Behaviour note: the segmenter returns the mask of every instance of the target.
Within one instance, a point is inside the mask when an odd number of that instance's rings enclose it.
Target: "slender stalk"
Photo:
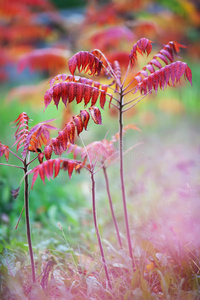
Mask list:
[[[28,191],[29,187],[28,179],[28,175],[26,174],[28,170],[28,165],[27,167],[26,158],[24,161],[24,175],[25,173],[24,182],[24,201],[25,209],[26,223],[27,237],[28,241],[29,253],[31,262],[32,278],[34,284],[36,281],[35,273],[35,269],[33,253],[31,238],[30,224],[29,215],[29,195]]]
[[[121,93],[119,109],[119,136],[120,136],[119,140],[119,144],[120,162],[120,173],[121,187],[123,204],[124,214],[126,229],[128,246],[129,250],[129,255],[132,261],[133,269],[135,269],[135,267],[132,250],[132,245],[131,241],[129,225],[127,209],[126,200],[125,190],[124,179],[123,160],[123,116],[122,112],[123,106],[123,99],[122,90],[121,88]]]
[[[112,200],[110,192],[109,183],[108,179],[107,172],[105,165],[104,164],[103,169],[106,185],[107,193],[109,201],[111,212],[112,216],[116,231],[117,235],[120,248],[122,248],[121,236],[120,238],[120,236],[118,227],[117,222],[114,211],[113,207]]]
[[[17,168],[22,169],[24,168],[19,166],[3,163],[0,163],[0,165],[8,166]]]
[[[104,253],[103,246],[102,244],[100,235],[98,227],[96,211],[96,207],[95,190],[95,181],[93,172],[91,171],[92,190],[92,200],[93,216],[94,222],[97,238],[99,245],[100,250],[103,263],[105,272],[109,287],[111,288],[111,284],[110,280],[107,266]]]

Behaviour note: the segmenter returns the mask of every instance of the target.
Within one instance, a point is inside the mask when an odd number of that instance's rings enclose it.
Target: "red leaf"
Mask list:
[[[5,158],[8,163],[9,157],[9,147],[5,145],[3,145],[0,141],[0,157],[4,155],[5,155]]]
[[[39,153],[38,155],[38,159],[40,164],[42,163],[44,158],[44,154],[43,153]]]
[[[72,143],[73,145],[74,141],[75,131],[75,126],[73,122],[68,122],[66,126],[67,136],[71,144]]]
[[[15,136],[16,140],[14,144],[13,143],[13,147],[16,143],[17,145],[17,151],[22,147],[23,147],[26,141],[27,135],[28,137],[28,132],[29,128],[28,125],[29,119],[28,115],[24,112],[19,115],[19,117],[12,123],[16,123],[16,128],[18,125],[18,128],[15,133]]]
[[[45,156],[46,160],[47,160],[51,159],[53,148],[52,150],[52,146],[48,145],[46,147],[45,145],[44,152]]]
[[[76,100],[77,104],[81,102],[83,98],[85,88],[84,85],[77,83],[76,88]]]
[[[86,106],[89,102],[92,96],[92,92],[94,88],[90,87],[92,86],[86,85],[85,84],[84,95],[84,102]]]
[[[131,64],[134,64],[137,59],[137,52],[139,52],[141,54],[146,52],[147,54],[148,55],[149,55],[152,49],[152,45],[150,44],[153,42],[145,38],[141,38],[136,44],[134,44],[133,48],[129,57],[129,58],[131,62]]]
[[[96,103],[100,92],[99,89],[95,88],[94,87],[91,101],[91,106],[95,105]]]
[[[61,84],[61,93],[62,101],[64,104],[66,106],[68,98],[69,98],[69,87],[68,83],[64,82],[62,83]]]
[[[75,124],[77,130],[77,134],[79,137],[79,135],[83,130],[83,123],[82,119],[80,115],[76,115],[78,116],[73,116],[73,120]]]
[[[101,112],[100,111],[98,107],[91,107],[89,108],[90,114],[95,124],[102,124]]]
[[[68,89],[69,95],[68,94],[69,99],[69,103],[71,103],[74,99],[76,95],[76,86],[77,84],[73,82],[69,82],[71,83],[68,83],[68,87],[69,91]]]
[[[52,94],[54,102],[58,110],[58,105],[60,100],[61,94],[62,93],[61,84],[57,83],[59,84],[55,84],[53,87],[53,96]]]
[[[73,57],[69,59],[68,63],[69,69],[71,74],[74,75],[76,68],[78,68],[79,72],[86,71],[90,71],[90,75],[99,75],[101,71],[102,66],[102,62],[92,54],[88,52],[84,51],[82,51],[77,53],[73,56]]]
[[[56,178],[58,176],[60,169],[61,160],[59,159],[55,159],[54,162],[54,172],[55,170],[54,174],[54,178]]]
[[[85,110],[81,110],[80,113],[80,115],[82,119],[84,128],[86,129],[84,130],[87,130],[87,126],[89,121],[90,116],[88,112]]]

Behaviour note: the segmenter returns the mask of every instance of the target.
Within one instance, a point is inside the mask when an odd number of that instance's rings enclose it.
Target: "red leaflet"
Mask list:
[[[192,75],[191,70],[187,65],[186,63],[179,61],[177,61],[158,70],[146,77],[139,83],[138,83],[136,87],[136,91],[139,89],[141,93],[145,95],[149,92],[150,92],[154,89],[157,93],[158,87],[159,87],[163,89],[169,84],[170,78],[171,80],[173,85],[174,85],[179,82],[182,76],[184,75],[187,80],[192,84]]]
[[[80,115],[82,119],[84,128],[86,129],[84,130],[87,130],[87,126],[89,121],[90,116],[88,112],[85,110],[80,110]]]
[[[74,143],[75,131],[75,126],[73,122],[68,122],[70,123],[67,123],[65,128],[67,133],[67,136],[69,140],[69,142],[73,144]]]
[[[79,135],[83,130],[83,123],[82,119],[80,115],[76,115],[78,116],[74,116],[72,117],[75,124],[75,126],[77,130],[77,134],[79,137]]]
[[[102,89],[100,89],[100,85],[98,82],[82,78],[77,79],[82,83],[73,81],[67,82],[61,82],[57,83],[48,90],[46,92],[44,97],[45,107],[46,108],[50,103],[53,97],[54,102],[57,108],[61,97],[64,104],[66,106],[68,99],[70,104],[76,97],[77,104],[78,103],[80,103],[84,98],[84,102],[86,106],[88,104],[90,100],[92,100],[92,104],[91,105],[95,104],[99,96],[99,95],[103,98],[100,103],[102,108],[104,107],[105,101],[105,95],[107,95],[111,98],[111,95],[106,93],[108,86],[106,85],[102,85]]]
[[[44,152],[45,156],[46,160],[47,160],[51,159],[52,153],[53,150],[51,145],[47,145],[46,147],[45,145]]]
[[[130,60],[132,65],[134,64],[137,59],[137,52],[141,53],[139,54],[147,53],[147,57],[149,55],[152,49],[152,45],[150,44],[153,42],[145,38],[141,38],[133,47],[132,51],[131,49],[131,55],[130,53],[129,58]]]
[[[44,158],[44,154],[43,153],[39,153],[38,156],[38,160],[40,164],[42,163]]]
[[[41,178],[44,184],[45,184],[45,178],[46,176],[48,180],[51,178],[53,178],[53,171],[54,173],[54,178],[57,177],[61,169],[68,171],[69,178],[70,180],[73,171],[76,167],[77,165],[81,166],[79,167],[79,171],[82,166],[82,163],[79,161],[67,159],[62,159],[60,158],[56,159],[52,159],[45,161],[39,165],[37,166],[32,170],[31,170],[29,174],[33,173],[33,176],[31,188],[33,188],[35,182],[39,174]]]
[[[5,155],[5,158],[8,163],[9,155],[9,147],[5,145],[3,145],[0,141],[0,157],[4,155]]]
[[[53,119],[45,122],[42,122],[34,126],[28,133],[24,142],[24,149],[22,153],[23,157],[25,157],[27,153],[28,149],[31,144],[32,148],[34,149],[32,150],[37,152],[37,149],[41,147],[42,144],[47,144],[47,143],[49,139],[49,129],[58,129],[46,123],[53,121]]]
[[[76,88],[76,100],[77,104],[81,102],[83,98],[85,88],[83,84],[81,84],[77,83]]]
[[[55,84],[53,88],[53,92],[52,96],[55,104],[58,110],[58,106],[61,94],[62,93],[61,84],[57,83],[59,84]]]
[[[78,155],[82,150],[83,149],[79,146],[75,144],[68,143],[68,147],[67,154],[72,153],[73,153],[74,158],[75,160]]]
[[[54,178],[56,178],[58,176],[60,169],[60,165],[62,161],[62,160],[59,159],[55,159],[54,162],[54,170],[55,170],[54,174]]]
[[[84,95],[84,100],[85,106],[88,104],[92,96],[92,92],[94,88],[90,87],[92,86],[86,85],[85,84]]]
[[[89,108],[90,114],[95,124],[102,124],[102,120],[101,113],[98,107],[91,107]]]
[[[100,74],[102,66],[102,61],[101,61],[91,53],[90,53],[86,51],[83,51],[76,53],[68,62],[69,69],[72,75],[74,75],[76,68],[78,68],[79,72],[85,71],[86,72],[90,71],[90,75],[96,75],[98,76]]]
[[[69,103],[71,103],[74,99],[76,95],[76,83],[72,82],[69,82],[68,85],[68,91]]]
[[[19,117],[12,123],[16,123],[16,128],[18,125],[18,128],[15,133],[15,136],[16,140],[14,144],[13,143],[13,147],[16,143],[17,145],[17,151],[22,147],[23,147],[28,134],[28,129],[29,131],[28,124],[29,118],[25,112],[24,112],[19,115]]]

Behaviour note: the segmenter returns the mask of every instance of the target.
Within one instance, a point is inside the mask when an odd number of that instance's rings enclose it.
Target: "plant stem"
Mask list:
[[[111,211],[113,220],[115,227],[117,235],[120,248],[122,248],[121,236],[120,238],[120,236],[118,227],[117,222],[114,211],[113,207],[112,200],[110,192],[109,183],[108,179],[107,172],[105,165],[104,164],[103,169],[106,185],[107,193],[109,201]]]
[[[28,191],[29,187],[28,179],[28,175],[26,174],[28,170],[28,165],[27,167],[26,158],[24,161],[24,171],[25,175],[24,180],[24,199],[25,211],[26,221],[27,237],[28,241],[29,253],[31,262],[32,278],[34,284],[36,281],[35,273],[35,269],[33,253],[31,238],[30,226],[29,213],[29,195]]]
[[[96,209],[95,189],[95,181],[93,172],[91,171],[92,190],[92,200],[93,216],[95,228],[98,241],[100,250],[103,263],[105,272],[109,287],[111,288],[111,284],[110,280],[107,266],[104,253],[103,246],[102,244],[100,235],[97,222]]]
[[[129,225],[127,209],[126,200],[125,190],[124,179],[123,160],[123,116],[122,112],[123,106],[123,96],[122,94],[123,92],[121,88],[120,104],[119,107],[119,137],[120,135],[119,142],[120,161],[120,172],[121,188],[123,204],[124,214],[126,229],[128,246],[129,250],[129,255],[132,261],[133,269],[135,269],[135,265],[134,263],[132,249],[132,245],[131,241]]]

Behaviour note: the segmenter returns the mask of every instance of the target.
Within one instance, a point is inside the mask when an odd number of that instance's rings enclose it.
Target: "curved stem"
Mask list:
[[[23,159],[22,159],[16,154],[9,149],[8,149],[11,154],[13,155],[22,162],[23,162]]]
[[[123,106],[123,97],[122,93],[123,93],[121,90],[121,98],[119,110],[119,137],[120,135],[119,143],[120,161],[120,172],[121,188],[123,205],[125,222],[126,227],[127,239],[129,251],[129,255],[132,261],[133,269],[135,268],[135,267],[132,250],[132,245],[131,241],[129,225],[127,209],[126,200],[125,190],[124,179],[123,160],[123,116],[122,112]]]
[[[31,262],[32,278],[34,284],[36,281],[35,273],[35,269],[33,253],[31,238],[30,226],[29,213],[29,195],[28,191],[29,187],[28,179],[28,175],[26,174],[28,170],[28,165],[27,167],[26,158],[24,161],[24,172],[25,176],[24,181],[24,203],[25,209],[26,223],[27,237],[28,241],[29,253]]]
[[[95,228],[98,242],[100,250],[103,263],[105,272],[109,287],[111,288],[111,284],[110,280],[107,266],[104,253],[103,246],[102,244],[100,235],[98,227],[96,211],[96,207],[95,190],[95,181],[93,172],[91,172],[92,190],[92,200],[93,216]]]
[[[109,183],[108,179],[107,172],[105,165],[104,164],[103,169],[106,185],[107,193],[109,201],[111,212],[112,216],[116,231],[117,235],[120,248],[122,248],[121,236],[120,238],[120,236],[118,227],[117,222],[114,211],[113,207],[112,200],[110,192]]]

